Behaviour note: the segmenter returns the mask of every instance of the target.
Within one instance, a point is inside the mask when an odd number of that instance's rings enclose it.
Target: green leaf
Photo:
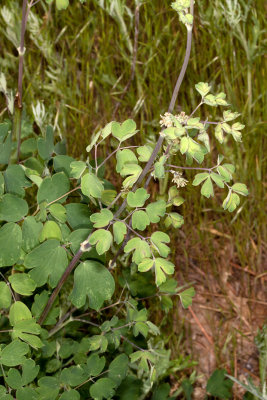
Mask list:
[[[72,389],[68,391],[66,391],[60,396],[59,400],[80,400],[80,396],[79,392],[73,389]]]
[[[24,387],[26,388],[19,388],[16,393],[16,399],[19,400],[39,400],[39,397],[35,390],[29,387]]]
[[[116,386],[119,386],[122,381],[126,376],[128,371],[128,364],[129,360],[126,354],[120,354],[110,363],[108,368],[109,372],[108,373],[108,377],[115,382]]]
[[[26,178],[25,173],[21,165],[9,165],[4,173],[4,176],[6,192],[11,194],[16,195],[19,197],[23,197],[25,196],[25,192],[24,188],[26,187],[26,188],[31,186],[31,182]]]
[[[99,378],[90,388],[90,395],[95,399],[100,400],[105,399],[109,399],[113,397],[115,393],[114,388],[116,387],[116,383],[112,380],[108,378]]]
[[[191,129],[204,130],[204,125],[200,122],[200,118],[198,117],[194,118],[189,118],[187,121],[187,129]]]
[[[162,283],[166,281],[166,277],[165,274],[169,275],[174,273],[174,264],[169,261],[162,258],[156,258],[155,261],[155,267],[156,281],[156,285],[158,286],[162,284]]]
[[[202,182],[209,177],[209,173],[205,172],[206,173],[200,173],[196,175],[195,174],[194,180],[192,184],[192,185],[197,186]]]
[[[90,218],[91,222],[95,223],[93,224],[94,228],[101,228],[106,226],[112,221],[113,217],[113,215],[111,211],[107,209],[102,209],[100,212],[92,214]]]
[[[28,157],[26,156],[31,156],[37,149],[37,140],[34,138],[30,138],[22,142],[20,151],[23,158]]]
[[[207,392],[213,396],[218,397],[221,399],[230,399],[232,396],[232,390],[233,382],[225,377],[226,372],[224,369],[220,370],[216,369],[209,379],[207,383],[207,387],[206,388]]]
[[[32,313],[35,318],[38,319],[43,311],[47,303],[50,296],[50,292],[43,290],[40,294],[36,294],[34,297],[34,301],[31,308]],[[43,324],[44,325],[54,325],[56,324],[58,315],[59,315],[60,309],[54,305],[48,314]]]
[[[105,357],[99,357],[99,355],[94,353],[93,354],[92,353],[88,359],[87,358],[86,370],[90,376],[96,376],[100,374],[103,370],[105,365]]]
[[[138,158],[140,162],[147,162],[151,156],[152,152],[153,152],[153,148],[149,145],[145,145],[137,148],[137,152],[139,156]]]
[[[62,223],[66,222],[67,218],[66,214],[66,210],[64,206],[58,203],[55,203],[48,207],[48,209],[49,211],[52,216],[60,222]]]
[[[10,157],[12,149],[12,133],[10,130],[9,124],[3,123],[1,124],[0,125],[0,164],[8,164],[9,162]]]
[[[42,242],[43,242],[48,239],[58,239],[60,242],[62,239],[62,234],[60,228],[56,222],[52,221],[47,221],[44,225],[39,237],[39,241]]]
[[[232,130],[231,126],[230,125],[226,123],[222,123],[222,128],[224,131],[225,132],[228,134],[230,134]]]
[[[151,241],[153,245],[154,245],[158,252],[162,257],[167,257],[170,252],[170,248],[164,244],[166,243],[170,243],[170,238],[166,233],[159,231],[155,232],[151,235]]]
[[[89,229],[92,228],[92,224],[90,218],[91,214],[88,205],[84,204],[76,203],[70,203],[65,206],[67,217],[67,221],[73,230],[85,228],[85,229]]]
[[[112,243],[113,239],[112,235],[110,232],[103,229],[99,229],[92,233],[92,234],[89,239],[89,243],[92,245],[96,245],[96,250],[99,255],[106,253],[109,249]]]
[[[115,190],[104,190],[101,194],[101,201],[104,205],[109,206],[113,201],[116,197],[117,193]]]
[[[138,179],[142,172],[142,168],[139,165],[135,164],[124,164],[124,165],[120,173],[122,177],[127,176],[128,176],[123,182],[123,187],[126,189],[131,188],[133,185]]]
[[[8,277],[8,279],[11,284],[13,290],[17,293],[25,296],[29,296],[33,294],[33,293],[36,288],[36,283],[25,273],[17,273]]]
[[[203,185],[201,189],[201,194],[206,197],[209,198],[212,196],[214,196],[214,194],[212,182],[210,177],[209,176]]]
[[[212,179],[217,185],[218,186],[221,188],[224,188],[224,184],[223,180],[221,176],[213,172],[210,175]]]
[[[189,146],[189,141],[188,137],[184,137],[181,139],[180,146],[180,150],[181,154],[185,154],[188,150]]]
[[[40,367],[36,366],[35,362],[31,359],[27,359],[22,365],[22,375],[17,369],[11,368],[8,372],[8,374],[6,380],[9,386],[13,388],[14,389],[18,389],[30,383],[35,379],[39,372]]]
[[[124,248],[124,252],[127,253],[134,251],[134,252],[132,259],[134,260],[132,261],[139,265],[144,258],[149,258],[151,254],[151,252],[150,247],[146,241],[139,238],[134,238],[130,240],[129,241]]]
[[[86,163],[82,161],[72,161],[70,164],[71,171],[70,175],[72,178],[79,179],[82,175],[86,168]]]
[[[78,385],[82,383],[88,379],[88,373],[79,365],[75,366],[71,366],[70,368],[65,368],[61,371],[60,380],[63,384],[68,385],[73,387]]]
[[[108,269],[101,264],[92,260],[88,260],[78,265],[74,273],[74,287],[70,297],[71,302],[78,308],[80,308],[85,304],[87,296],[89,299],[89,305],[92,309],[99,310],[103,304],[105,300],[110,300],[113,294],[115,289],[115,285],[114,280]]]
[[[7,308],[9,308],[11,304],[11,293],[10,289],[6,283],[4,282],[0,282],[0,309]]]
[[[35,218],[33,216],[29,216],[24,219],[24,221],[22,227],[22,246],[23,250],[27,253],[31,251],[32,249],[38,245],[39,245],[39,235],[43,227],[43,225],[41,222],[37,222]]]
[[[220,122],[217,126],[216,124],[215,132],[215,136],[218,141],[222,144],[224,140],[223,130],[222,125]]]
[[[112,135],[117,138],[120,142],[122,142],[128,139],[134,135],[137,131],[136,130],[136,124],[133,120],[129,119],[120,124],[117,122],[113,122],[111,128]]]
[[[185,201],[179,194],[179,192],[176,186],[173,186],[169,188],[168,195],[168,202],[174,205],[175,206],[179,206],[185,202]]]
[[[162,159],[162,156],[159,162],[158,160],[154,165],[154,176],[158,179],[163,179],[165,175],[165,169],[164,165],[166,160],[165,155]]]
[[[127,164],[138,164],[138,161],[134,152],[128,149],[122,149],[124,150],[117,151],[116,156],[117,161],[116,168],[116,172],[121,173],[122,170],[126,163]]]
[[[191,287],[187,289],[180,293],[179,294],[180,299],[183,306],[186,309],[190,306],[192,305],[192,300],[195,295],[195,291],[193,287]]]
[[[6,194],[1,198],[0,203],[0,221],[13,222],[17,222],[21,220],[28,212],[28,205],[26,201],[25,200],[15,196],[15,195],[10,194]]]
[[[231,112],[231,110],[228,110],[223,112],[223,119],[226,123],[227,122],[231,121],[235,119],[239,116],[241,115],[237,112]]]
[[[241,195],[246,196],[249,194],[248,191],[247,186],[245,184],[241,183],[236,183],[232,186],[232,190],[237,193]]]
[[[17,224],[13,223],[7,223],[0,228],[0,246],[1,250],[0,255],[0,267],[11,266],[17,262],[20,256],[20,252],[22,243],[22,235],[21,228]]]
[[[24,264],[26,268],[32,269],[29,273],[30,277],[35,281],[38,287],[42,286],[48,281],[52,288],[56,286],[58,282],[65,270],[67,266],[68,262],[66,251],[61,246],[59,241],[53,239],[47,241],[43,243],[39,246],[33,249],[25,258]]]
[[[156,223],[160,221],[160,217],[162,217],[165,215],[166,211],[166,203],[164,200],[160,200],[149,204],[146,208],[146,212],[148,216],[151,223]]]
[[[29,346],[25,343],[21,342],[20,340],[16,339],[6,346],[5,345],[4,349],[0,350],[0,363],[6,366],[11,367],[16,366],[22,364],[26,361],[25,355],[27,354],[29,350]]]
[[[211,94],[207,94],[209,95],[206,95],[204,99],[204,103],[208,105],[217,107],[217,104],[215,96]]]
[[[13,326],[20,321],[32,319],[32,315],[30,311],[27,306],[23,303],[19,301],[15,301],[17,302],[13,303],[10,309],[9,317],[10,323]]]
[[[83,194],[89,197],[91,196],[95,198],[101,198],[102,191],[104,190],[104,187],[99,178],[95,175],[91,173],[87,173],[82,177],[81,182],[81,189]]]
[[[39,395],[38,400],[56,400],[57,397],[60,389],[60,386],[57,378],[50,376],[45,376],[38,380],[39,387],[36,389]]]
[[[172,213],[169,213],[164,222],[166,227],[168,228],[172,225],[175,228],[180,228],[184,223],[184,217],[179,214],[174,212],[170,212]]]
[[[210,152],[210,143],[209,136],[205,130],[201,131],[199,135],[197,137],[198,140],[204,143],[205,146],[208,152]]]
[[[218,166],[217,170],[220,175],[225,182],[230,182],[232,179],[232,174],[234,173],[235,169],[235,167],[233,165],[229,164],[224,164],[219,166]]]
[[[54,149],[54,138],[53,127],[51,126],[47,126],[45,137],[46,138],[38,138],[37,143],[38,152],[40,156],[43,160],[47,160],[52,156]]]
[[[67,8],[69,5],[69,0],[56,0],[56,6],[59,11],[62,10],[68,9]]]
[[[204,97],[210,92],[211,86],[208,85],[208,83],[200,82],[199,83],[195,85],[196,90],[199,92],[202,97]]]
[[[230,212],[233,212],[237,207],[240,203],[240,199],[238,195],[237,194],[232,192],[233,191],[229,191],[229,192],[226,198],[223,203],[223,207],[225,211],[226,209]]]
[[[123,241],[125,236],[127,232],[127,230],[126,226],[123,222],[119,221],[118,221],[113,224],[113,232],[114,238],[116,243],[119,244]]]
[[[112,125],[113,122],[111,122],[107,124],[101,131],[101,137],[104,139],[108,137],[111,133]]]
[[[217,105],[226,106],[228,105],[227,101],[225,100],[226,94],[222,92],[220,93],[219,94],[215,96],[215,100]]]
[[[62,196],[68,192],[70,188],[69,180],[67,176],[63,172],[59,172],[51,177],[46,177],[41,184],[38,190],[37,194],[37,198],[38,204],[44,202],[48,203],[55,202],[63,203],[67,199],[67,195],[63,197]]]
[[[72,173],[71,164],[74,160],[75,161],[72,157],[65,155],[58,155],[53,158],[53,162],[54,168],[56,172],[63,172],[69,177],[71,177],[71,171]]]
[[[138,267],[138,271],[141,272],[146,272],[150,270],[153,266],[154,265],[154,261],[153,260],[149,258],[147,258],[143,259],[139,264]]]
[[[5,190],[5,186],[3,174],[4,173],[0,172],[0,196],[1,196],[3,195]]]
[[[146,212],[141,210],[137,210],[139,211],[135,211],[132,216],[132,225],[133,229],[137,229],[142,231],[146,229],[146,227],[150,225],[150,221],[148,216]]]
[[[146,201],[150,196],[144,188],[140,188],[133,192],[129,192],[127,196],[127,202],[129,206],[133,208],[138,207],[143,207]]]

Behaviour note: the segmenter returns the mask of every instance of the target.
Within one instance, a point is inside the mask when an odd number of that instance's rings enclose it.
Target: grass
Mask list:
[[[241,115],[242,122],[246,125],[241,146],[229,141],[225,154],[228,161],[237,165],[237,177],[248,185],[250,195],[233,214],[229,215],[222,211],[219,201],[199,201],[198,189],[188,186],[187,201],[183,208],[185,223],[182,233],[178,233],[177,261],[179,261],[179,276],[181,280],[196,279],[200,288],[213,292],[215,287],[231,304],[226,311],[236,318],[236,312],[229,294],[228,282],[222,279],[223,271],[231,274],[235,283],[239,280],[238,296],[255,300],[264,285],[264,261],[266,257],[266,231],[264,206],[266,182],[266,136],[264,132],[266,93],[266,68],[264,32],[264,1],[206,0],[197,2],[192,53],[188,69],[180,92],[176,109],[190,112],[199,103],[194,84],[200,81],[210,82],[215,90],[225,91],[228,100]],[[59,135],[66,137],[70,155],[86,157],[85,148],[94,132],[111,120],[114,108],[130,76],[134,30],[134,1],[127,1],[127,7],[121,15],[109,9],[103,10],[96,1],[88,1],[82,6],[77,0],[64,12],[57,12],[42,2],[35,7],[29,21],[26,43],[24,86],[24,100],[28,114],[32,113],[30,105],[42,99],[49,118]],[[181,67],[185,50],[186,34],[176,15],[167,4],[159,0],[141,4],[137,60],[135,77],[117,113],[117,120],[123,120],[130,116],[134,118],[140,128],[141,142],[154,141],[158,134],[159,115],[166,111],[177,75]],[[17,52],[19,33],[20,3],[2,0],[0,8],[0,70],[6,74],[9,89],[16,87],[17,71]],[[0,102],[2,118],[6,117],[4,98]],[[212,145],[219,153],[222,147],[213,139]],[[222,363],[222,353],[217,354],[217,365]],[[203,108],[204,115],[212,117],[208,108]],[[205,280],[200,271],[210,278]],[[230,20],[229,25],[225,18],[226,13]],[[229,356],[233,365],[235,360]],[[173,340],[171,347],[176,348]]]

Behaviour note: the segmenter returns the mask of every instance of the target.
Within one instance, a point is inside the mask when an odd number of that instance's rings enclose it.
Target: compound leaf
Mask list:
[[[133,192],[129,192],[127,196],[127,202],[130,207],[134,208],[139,207],[143,207],[146,201],[150,196],[144,188],[140,188]]]
[[[90,218],[91,222],[95,223],[93,224],[94,228],[101,228],[106,226],[112,221],[113,217],[113,215],[111,211],[107,209],[102,209],[100,212],[92,214]]]
[[[104,229],[99,229],[92,233],[92,234],[89,239],[89,243],[92,245],[96,245],[96,250],[99,255],[106,253],[109,249],[112,243],[113,239],[112,234],[108,231]]]

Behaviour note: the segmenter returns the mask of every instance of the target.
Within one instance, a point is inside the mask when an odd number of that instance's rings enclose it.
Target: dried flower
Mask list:
[[[173,177],[172,182],[174,182],[176,184],[177,188],[181,187],[185,187],[187,185],[188,181],[184,178],[182,177],[182,173],[178,172],[174,170],[169,171],[173,174]]]
[[[160,125],[163,127],[172,127],[173,125],[173,117],[171,113],[167,112],[162,116],[163,115],[159,115],[161,116]]]

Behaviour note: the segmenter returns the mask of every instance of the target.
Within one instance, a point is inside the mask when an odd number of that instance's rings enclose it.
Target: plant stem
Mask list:
[[[89,242],[85,243],[87,244],[83,244],[83,252],[80,248],[71,261],[61,278],[58,284],[52,293],[47,304],[38,321],[40,325],[44,322],[57,296],[69,275],[75,267],[80,258],[84,251],[89,250],[91,246]],[[183,65],[181,70],[174,90],[172,96],[168,110],[168,112],[172,112],[179,92],[180,87],[182,82],[187,68],[190,55],[191,51],[192,39],[192,25],[191,29],[187,29],[187,42],[186,53]],[[160,150],[164,140],[164,136],[160,134],[159,138],[153,151],[147,163],[138,179],[134,185],[131,191],[135,191],[150,170]],[[114,220],[120,216],[125,209],[127,204],[127,199],[125,199],[114,216]],[[193,16],[194,10],[194,0],[190,0],[190,12]]]

